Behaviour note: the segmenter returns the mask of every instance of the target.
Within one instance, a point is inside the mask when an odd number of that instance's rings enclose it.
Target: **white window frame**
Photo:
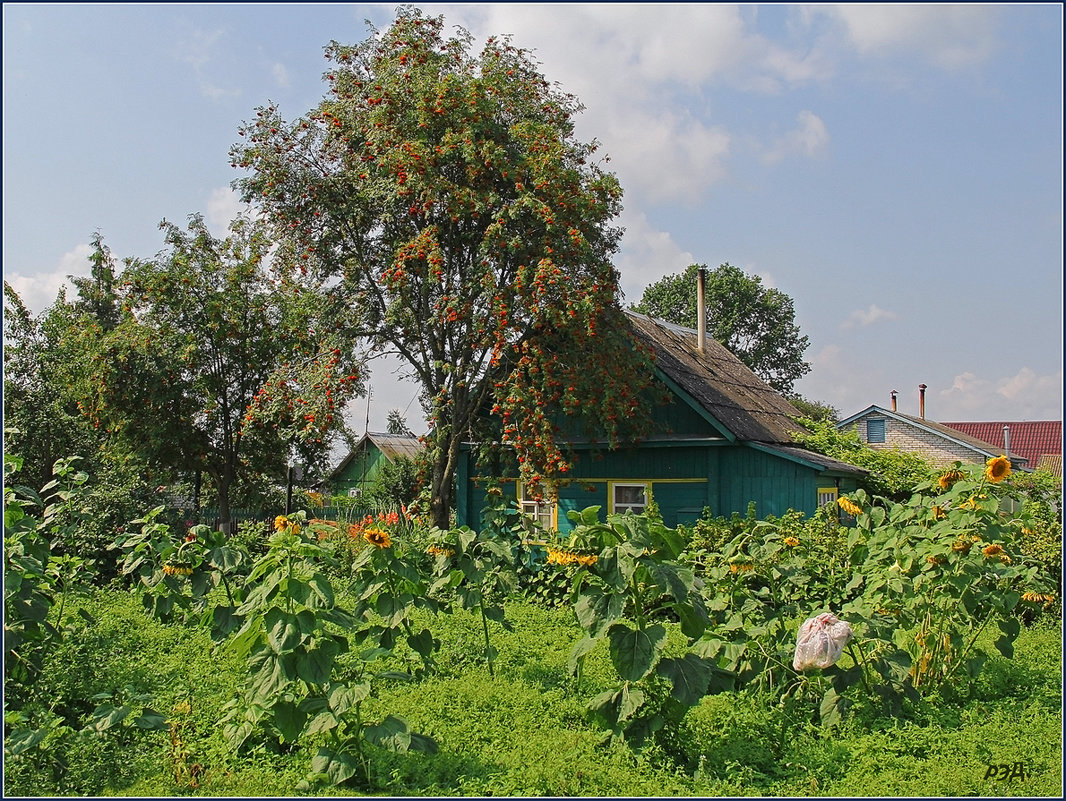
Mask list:
[[[651,500],[651,481],[609,481],[609,514],[623,514],[627,511],[631,511],[635,514],[640,514],[646,510]],[[617,503],[616,490],[620,488],[632,488],[639,487],[643,492],[645,501],[641,504]]]
[[[522,513],[547,530],[552,531],[558,531],[558,506],[557,502],[544,499],[537,500],[526,496],[526,484],[518,481],[516,489],[518,503]]]

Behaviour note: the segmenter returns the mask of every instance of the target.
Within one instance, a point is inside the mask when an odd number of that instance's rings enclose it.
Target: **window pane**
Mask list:
[[[626,505],[645,505],[645,487],[642,485],[615,485],[615,503]]]

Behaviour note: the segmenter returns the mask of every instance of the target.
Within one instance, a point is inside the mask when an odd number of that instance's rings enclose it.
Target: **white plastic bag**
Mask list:
[[[792,667],[799,672],[812,667],[825,668],[832,666],[840,657],[843,649],[852,636],[850,625],[830,613],[824,613],[804,621],[799,630],[796,650]]]

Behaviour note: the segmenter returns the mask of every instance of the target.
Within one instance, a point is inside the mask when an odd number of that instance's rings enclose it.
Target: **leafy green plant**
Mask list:
[[[571,669],[578,674],[587,655],[602,641],[606,641],[618,684],[595,697],[589,706],[615,737],[638,745],[668,724],[676,724],[688,709],[708,693],[732,688],[732,674],[690,648],[707,630],[708,616],[691,568],[680,566],[676,560],[686,546],[684,540],[652,514],[609,515],[606,523],[599,522],[599,507],[592,507],[567,514],[576,525],[566,546],[549,548],[549,559],[580,565],[574,581],[574,612],[586,635],[573,648],[570,659]],[[665,620],[677,620],[689,647],[678,656],[667,656],[668,631]]]
[[[857,569],[852,582],[862,586],[862,596],[843,607],[850,620],[865,623],[870,632],[910,655],[910,684],[923,691],[969,680],[979,672],[985,657],[974,646],[983,629],[994,623],[1000,631],[994,647],[1009,659],[1020,627],[1016,612],[1019,603],[1040,603],[1051,597],[1054,587],[1037,562],[1025,556],[1018,547],[1029,519],[1012,515],[1006,502],[1015,492],[1005,480],[1011,470],[1005,457],[996,457],[984,468],[955,464],[936,479],[921,484],[906,504],[870,498],[861,490],[839,504],[855,516],[856,526],[850,538],[852,564]]]
[[[354,632],[354,637],[360,644],[368,642],[391,652],[401,640],[418,655],[422,665],[415,667],[409,663],[409,671],[419,676],[433,670],[433,655],[440,645],[427,626],[415,631],[412,614],[417,608],[437,612],[438,602],[429,596],[427,579],[420,567],[428,558],[424,552],[400,548],[390,532],[390,522],[386,521],[370,521],[359,529],[360,539],[366,544],[357,553],[352,563],[352,581],[350,589],[356,600],[353,615],[364,624]]]
[[[241,624],[237,610],[241,600],[239,580],[247,554],[228,536],[205,525],[190,526],[183,536],[174,536],[172,527],[160,519],[165,507],[160,506],[130,524],[133,529],[119,534],[112,546],[126,553],[121,564],[121,574],[138,578],[142,591],[142,600],[148,612],[165,623],[173,618],[177,609],[186,617],[195,613],[210,627],[216,639],[221,639]],[[210,592],[220,585],[225,592],[226,604],[216,603]]]
[[[448,530],[432,529],[429,551],[435,558],[434,572],[435,580],[429,589],[432,595],[446,594],[452,603],[463,609],[476,609],[480,615],[484,642],[484,652],[490,675],[495,676],[493,662],[497,652],[490,642],[488,621],[492,621],[511,631],[511,625],[504,615],[503,601],[518,588],[514,566],[518,541],[503,536],[494,519],[490,518],[488,524],[478,533],[466,527]]]
[[[371,678],[409,679],[408,675],[387,670],[372,675],[368,667],[391,652],[382,646],[360,653],[353,663],[342,668],[339,659],[349,651],[347,632],[355,628],[359,618],[338,604],[326,571],[332,553],[308,533],[305,512],[278,517],[269,552],[254,565],[248,579],[245,600],[237,612],[245,618],[241,629],[228,644],[246,662],[248,675],[244,695],[226,705],[222,731],[235,749],[239,749],[256,733],[284,751],[301,739],[324,735],[328,741],[316,751],[308,784],[326,781],[338,786],[355,776],[362,766],[368,784],[371,776],[364,742],[402,753],[413,750],[432,751],[437,747],[431,739],[411,730],[404,719],[391,715],[374,724],[363,719],[362,704],[371,694]]]

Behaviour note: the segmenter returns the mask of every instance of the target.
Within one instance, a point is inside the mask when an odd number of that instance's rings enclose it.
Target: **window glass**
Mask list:
[[[554,530],[554,510],[555,504],[543,499],[537,499],[528,493],[524,483],[519,490],[519,496],[522,513],[530,517],[546,530]]]
[[[818,497],[817,504],[819,508],[827,504],[835,504],[838,496],[838,492],[837,488],[834,487],[830,488],[818,488]]]
[[[621,484],[615,483],[613,487],[613,509],[615,514],[623,514],[627,511],[631,511],[635,514],[640,514],[645,510],[647,503],[647,484]]]

